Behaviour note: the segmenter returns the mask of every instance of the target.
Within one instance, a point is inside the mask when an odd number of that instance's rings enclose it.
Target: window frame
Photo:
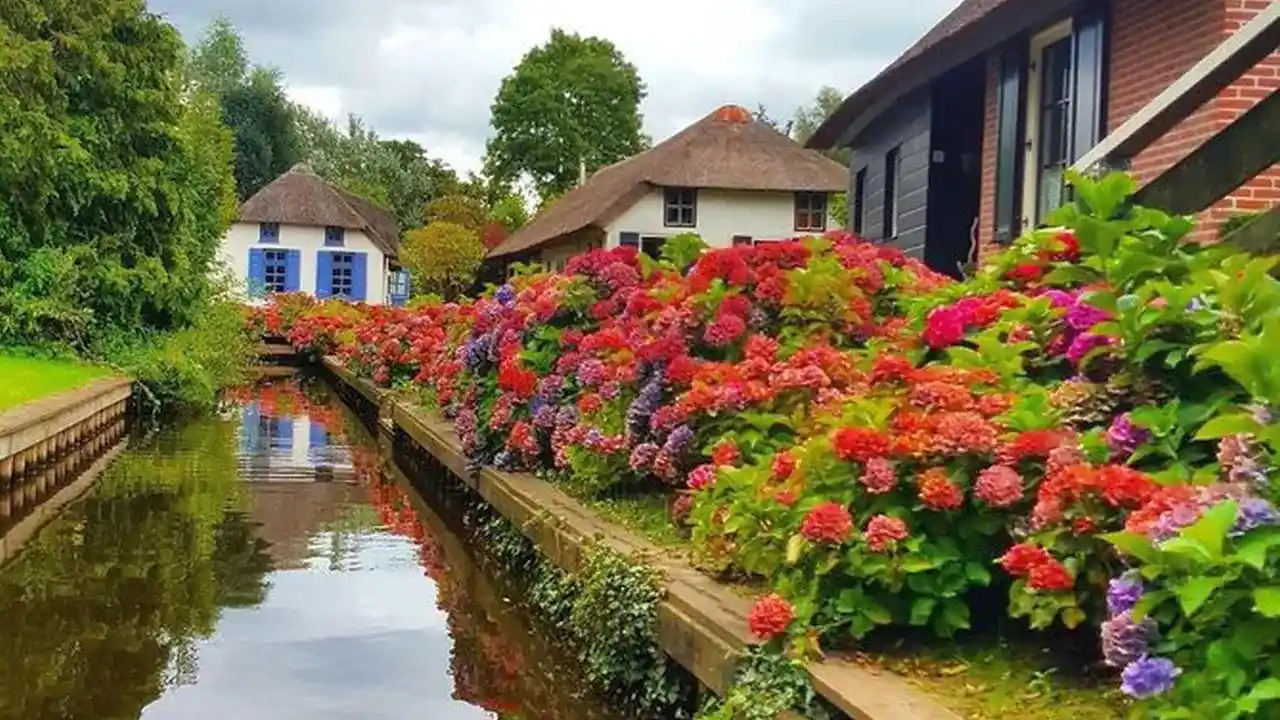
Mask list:
[[[355,252],[330,252],[330,297],[341,297],[349,300],[354,296],[355,280]],[[346,285],[346,291],[342,292],[338,289],[343,281]],[[345,278],[340,275],[343,270],[347,271]]]
[[[898,238],[900,231],[900,218],[901,152],[902,145],[898,145],[888,150],[885,154],[884,160],[885,164],[882,237],[883,241],[892,241]]]
[[[288,249],[270,249],[262,251],[262,278],[263,290],[265,294],[286,293],[288,288]]]
[[[1021,220],[1022,230],[1028,230],[1040,221],[1040,186],[1042,147],[1041,129],[1044,82],[1043,54],[1046,49],[1059,42],[1073,38],[1075,26],[1074,18],[1068,18],[1039,32],[1032,37],[1029,44],[1025,90],[1023,133],[1025,140],[1025,154],[1023,158]],[[1074,133],[1075,115],[1073,107],[1076,98],[1070,97],[1068,101],[1063,132],[1065,138],[1071,138]],[[1074,87],[1075,67],[1074,46],[1073,45],[1070,72],[1072,80],[1069,85]]]
[[[793,199],[793,229],[797,232],[819,233],[826,232],[829,207],[829,200],[827,192],[807,191],[794,192]],[[815,215],[818,221],[815,224]]]
[[[682,187],[664,187],[663,220],[664,227],[695,228],[697,223],[698,190],[694,188]],[[672,222],[671,217],[673,210],[676,215],[676,220]]]
[[[324,247],[345,247],[345,228],[336,226],[328,226],[325,228],[324,241]]]
[[[259,244],[279,245],[280,241],[280,223],[276,222],[263,222],[259,224]]]

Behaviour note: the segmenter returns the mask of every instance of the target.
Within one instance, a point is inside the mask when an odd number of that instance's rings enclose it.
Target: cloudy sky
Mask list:
[[[763,102],[773,115],[785,116],[809,101],[823,84],[851,91],[898,55],[960,0],[654,0],[634,6],[612,0],[149,0],[152,9],[168,17],[192,41],[215,15],[224,12],[243,33],[253,62],[279,67],[286,75],[291,96],[336,119],[356,112],[383,136],[413,139],[460,170],[478,169],[488,131],[489,106],[501,80],[529,48],[546,40],[552,27],[610,38],[637,67],[649,91],[642,108],[647,132],[658,141],[726,102],[753,108]]]

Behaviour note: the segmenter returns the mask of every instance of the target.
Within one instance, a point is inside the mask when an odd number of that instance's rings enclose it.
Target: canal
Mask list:
[[[471,718],[586,720],[626,717],[583,696],[576,667],[518,606],[519,589],[474,556],[447,498],[424,498],[410,486],[379,443],[325,385],[286,379],[239,392],[222,414],[135,432],[81,498],[70,504],[13,552],[0,571],[0,720],[167,718],[313,718],[461,720]],[[33,507],[0,518],[0,533],[13,533]]]

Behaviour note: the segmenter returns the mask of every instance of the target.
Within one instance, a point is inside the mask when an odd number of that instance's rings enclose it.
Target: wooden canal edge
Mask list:
[[[746,623],[752,600],[693,568],[690,564],[616,524],[607,521],[553,485],[527,473],[509,473],[486,467],[477,474],[468,473],[460,442],[450,424],[436,414],[405,401],[350,372],[334,358],[324,358],[323,365],[333,379],[357,393],[378,410],[378,424],[392,433],[402,433],[452,472],[529,538],[546,558],[566,572],[577,572],[589,544],[601,543],[629,556],[639,556],[661,571],[666,581],[666,594],[658,610],[658,642],[664,651],[716,694],[723,695],[731,685],[738,660],[752,641]],[[896,675],[878,672],[847,660],[829,659],[811,664],[808,669],[816,692],[853,720],[958,720],[958,716]]]
[[[6,490],[15,479],[22,477],[29,467],[44,463],[74,447],[84,439],[91,437],[123,416],[132,391],[131,381],[123,377],[112,377],[96,381],[77,389],[39,399],[0,413],[0,491]]]

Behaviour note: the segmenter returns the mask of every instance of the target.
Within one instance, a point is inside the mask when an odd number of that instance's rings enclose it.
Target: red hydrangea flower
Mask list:
[[[891,463],[883,457],[876,457],[865,462],[863,470],[858,479],[868,492],[874,494],[884,494],[890,492],[896,487],[898,480],[896,471]]]
[[[1021,543],[1009,549],[998,561],[1004,570],[1013,577],[1026,577],[1033,569],[1053,560],[1047,551],[1040,547],[1029,543]]]
[[[712,460],[715,465],[732,465],[740,458],[740,453],[736,444],[730,440],[724,440],[716,445],[712,453]]]
[[[904,540],[908,537],[908,530],[905,522],[900,519],[881,514],[873,517],[869,520],[864,532],[864,536],[870,549],[874,552],[885,552],[891,544]]]
[[[1044,269],[1040,266],[1034,263],[1022,263],[1010,269],[1005,275],[1005,279],[1017,283],[1026,284],[1040,279],[1044,273]]]
[[[1071,590],[1074,586],[1075,579],[1063,564],[1056,559],[1050,558],[1048,560],[1031,568],[1028,579],[1028,586],[1033,590],[1047,592],[1061,592]]]
[[[769,640],[785,632],[787,628],[795,618],[794,610],[789,602],[777,594],[768,594],[758,599],[748,615],[748,623],[750,631],[758,638],[764,640]]]
[[[934,309],[927,317],[925,329],[921,336],[924,342],[931,348],[942,348],[958,344],[964,339],[966,327],[966,315],[961,308],[952,307]]]
[[[931,468],[922,475],[919,484],[919,499],[928,507],[935,510],[949,510],[959,508],[963,503],[963,495],[960,489],[950,481],[947,472],[944,468]]]
[[[873,458],[882,457],[888,453],[891,443],[890,438],[883,432],[869,428],[857,427],[847,427],[835,431],[832,436],[832,444],[837,455],[843,460],[850,462],[860,462],[865,463]]]
[[[1012,468],[1002,465],[995,465],[982,470],[974,487],[974,494],[982,501],[995,508],[1004,508],[1015,504],[1023,498],[1024,486],[1022,477]]]
[[[774,455],[771,464],[771,475],[773,480],[777,481],[781,481],[790,477],[798,464],[794,455],[787,451],[782,451]]]
[[[803,520],[800,530],[803,537],[815,543],[841,544],[848,540],[852,533],[853,525],[851,516],[846,506],[831,502],[827,502],[819,505],[810,510]]]
[[[718,347],[728,345],[742,335],[746,330],[746,323],[740,316],[729,314],[720,316],[705,329],[704,339],[709,345]]]

